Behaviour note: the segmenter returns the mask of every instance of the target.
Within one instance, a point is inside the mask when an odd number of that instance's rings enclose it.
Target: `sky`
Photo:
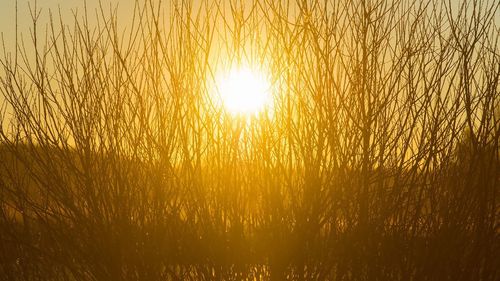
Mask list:
[[[32,21],[30,11],[30,7],[34,9],[35,0],[0,0],[0,32],[3,37],[7,51],[13,49],[15,37],[16,17],[16,1],[17,3],[17,12],[18,34],[24,34],[25,41],[27,40],[26,36],[29,36],[29,32],[32,25]],[[37,0],[37,9],[41,12],[39,21],[42,25],[40,30],[44,30],[49,21],[49,10],[51,10],[55,18],[58,19],[60,9],[63,20],[66,24],[72,24],[73,11],[78,11],[78,15],[83,15],[85,0]],[[118,18],[126,18],[133,10],[135,0],[101,0],[103,7],[116,6],[119,2],[118,9]],[[99,6],[99,0],[87,0],[87,9],[90,15],[95,15],[95,11]],[[89,16],[90,23],[95,22],[96,16]]]
[[[41,28],[38,30],[44,30],[49,20],[49,9],[53,12],[54,17],[58,18],[58,10],[60,9],[63,20],[66,24],[71,25],[73,15],[72,11],[77,11],[82,16],[84,8],[84,3],[87,2],[87,9],[90,15],[95,15],[95,11],[99,6],[100,1],[104,7],[114,6],[118,6],[118,20],[125,22],[130,19],[129,17],[133,10],[135,0],[71,0],[37,0],[37,8],[41,11],[40,18]],[[17,3],[18,34],[24,34],[25,41],[27,41],[32,23],[30,12],[30,7],[34,8],[35,0],[0,0],[0,33],[4,40],[5,46],[8,51],[13,49],[15,37],[16,17],[16,1]],[[496,11],[495,20],[497,26],[500,26],[500,11]],[[91,25],[95,20],[95,16],[89,17]],[[451,3],[457,4],[461,1],[455,0],[451,0]],[[0,46],[0,52],[3,50]],[[168,4],[168,1],[163,2]]]

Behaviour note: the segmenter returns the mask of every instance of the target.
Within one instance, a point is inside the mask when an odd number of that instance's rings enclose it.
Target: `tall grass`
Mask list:
[[[499,198],[500,176],[500,50],[499,3],[495,1],[463,1],[459,4],[434,0],[276,1],[264,0],[230,1],[215,0],[158,2],[138,0],[125,28],[117,24],[117,15],[103,5],[96,11],[86,11],[71,27],[54,15],[45,33],[39,31],[34,10],[32,43],[17,42],[16,50],[3,52],[1,81],[0,186],[0,280],[498,280],[500,276]],[[216,101],[216,73],[238,64],[249,64],[269,74],[275,104],[258,116],[246,118],[229,115]],[[97,18],[97,25],[89,25],[89,17]]]

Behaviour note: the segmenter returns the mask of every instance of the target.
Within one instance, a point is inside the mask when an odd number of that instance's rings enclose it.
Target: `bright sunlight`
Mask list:
[[[257,114],[266,108],[270,103],[271,100],[270,85],[263,72],[246,67],[244,68],[234,68],[224,75],[220,76],[217,82],[217,86],[222,103],[226,109],[233,115],[253,115]]]

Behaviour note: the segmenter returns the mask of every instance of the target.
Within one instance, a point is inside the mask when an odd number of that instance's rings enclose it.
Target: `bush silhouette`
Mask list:
[[[96,12],[99,25],[88,24],[89,10],[70,27],[53,17],[42,42],[35,16],[31,43],[18,42],[15,51],[5,51],[1,62],[0,201],[0,280],[497,280],[500,275],[499,202],[499,94],[500,61],[497,1],[463,1],[457,5],[438,1],[276,1],[173,1],[167,4],[139,0],[124,33],[115,13],[101,6]],[[260,115],[247,118],[231,116],[213,98],[217,70],[247,62],[268,70],[272,83],[273,107]]]

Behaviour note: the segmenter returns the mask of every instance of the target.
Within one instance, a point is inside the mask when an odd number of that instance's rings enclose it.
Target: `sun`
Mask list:
[[[246,67],[242,68],[234,68],[217,79],[217,87],[223,106],[230,114],[244,116],[256,115],[261,112],[270,105],[271,100],[270,85],[263,72]]]

